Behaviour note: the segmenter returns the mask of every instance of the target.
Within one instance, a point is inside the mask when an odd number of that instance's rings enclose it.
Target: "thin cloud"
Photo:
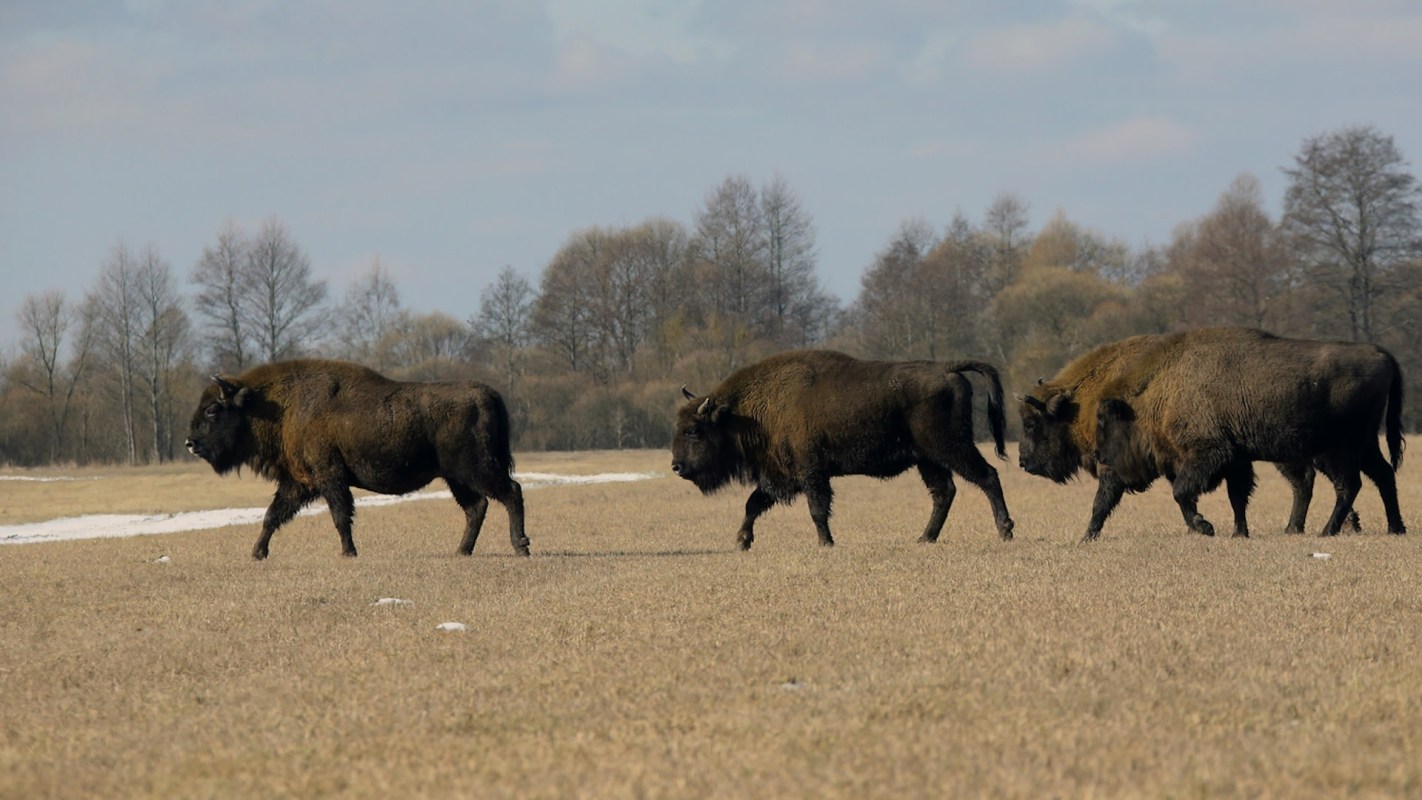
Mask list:
[[[1165,117],[1147,116],[1132,119],[1088,134],[1069,143],[1066,148],[1067,154],[1074,160],[1097,162],[1112,162],[1131,161],[1187,152],[1195,146],[1198,136],[1194,131]]]
[[[968,47],[965,55],[968,65],[990,72],[1005,73],[1032,73],[1069,66],[1111,49],[1117,42],[1117,32],[1095,20],[1081,17],[1072,17],[1049,24],[1004,28],[980,34]]]

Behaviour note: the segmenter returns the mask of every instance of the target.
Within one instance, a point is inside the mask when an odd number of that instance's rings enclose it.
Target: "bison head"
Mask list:
[[[1142,446],[1137,433],[1136,414],[1130,404],[1123,400],[1112,398],[1100,400],[1097,410],[1095,451],[1094,456],[1098,463],[1111,469],[1129,486],[1144,486],[1153,481],[1157,473],[1153,458]]]
[[[249,388],[213,375],[213,383],[204,390],[190,424],[190,431],[185,445],[191,453],[205,460],[220,474],[225,474],[240,466],[245,460],[248,448],[246,442],[250,435],[247,418],[248,406],[253,402],[253,391]]]
[[[1020,409],[1023,432],[1019,448],[1019,464],[1024,471],[1062,483],[1073,477],[1080,466],[1080,449],[1074,440],[1072,428],[1079,407],[1071,391],[1045,385],[1040,381],[1031,394],[1021,397]]]
[[[684,387],[682,391],[688,402],[678,411],[672,444],[672,471],[679,476],[693,482],[703,493],[710,494],[724,487],[739,473],[740,457],[734,442],[730,424],[732,415],[725,404],[717,402],[710,397],[698,398]]]

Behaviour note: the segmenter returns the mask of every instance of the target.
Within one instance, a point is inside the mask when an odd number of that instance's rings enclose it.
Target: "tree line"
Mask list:
[[[1284,172],[1288,180],[1280,219],[1268,215],[1258,179],[1243,173],[1201,217],[1181,223],[1164,246],[1136,248],[1073,222],[1060,210],[1033,232],[1026,200],[1012,193],[1000,194],[976,221],[959,212],[940,227],[922,218],[904,220],[863,271],[858,296],[845,303],[826,292],[816,273],[815,223],[790,186],[779,176],[762,185],[734,175],[709,191],[689,224],[661,216],[628,226],[591,228],[573,232],[533,282],[507,266],[483,292],[477,313],[467,319],[404,308],[394,279],[378,259],[337,298],[313,272],[310,258],[281,220],[272,217],[253,230],[227,224],[183,277],[153,245],[115,244],[82,297],[56,290],[26,297],[17,315],[21,337],[17,351],[0,356],[0,464],[151,463],[179,458],[193,401],[214,372],[233,373],[266,361],[309,355],[353,359],[399,379],[479,379],[502,391],[511,403],[517,449],[664,447],[683,383],[704,392],[734,369],[782,349],[821,345],[876,359],[983,358],[1001,366],[1008,386],[1025,386],[1096,345],[1129,335],[1219,324],[1256,326],[1287,336],[1375,342],[1398,356],[1408,382],[1407,420],[1422,419],[1422,191],[1392,139],[1371,127],[1349,127],[1306,139]]]

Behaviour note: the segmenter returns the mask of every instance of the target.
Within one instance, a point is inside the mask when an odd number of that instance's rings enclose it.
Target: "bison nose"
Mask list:
[[[674,461],[671,466],[672,472],[675,474],[680,475],[683,468],[681,463]]]

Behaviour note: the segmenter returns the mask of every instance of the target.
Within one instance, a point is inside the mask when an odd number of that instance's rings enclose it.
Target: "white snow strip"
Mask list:
[[[148,515],[120,514],[86,515],[25,524],[0,526],[0,544],[17,544],[172,533],[261,523],[266,508],[241,508]],[[605,473],[589,475],[568,475],[552,473],[516,473],[514,477],[527,489],[558,485],[583,485],[637,481],[660,477],[660,473]],[[355,502],[358,507],[384,506],[411,501],[452,498],[448,489],[399,495],[374,495],[357,498]],[[318,502],[300,512],[301,516],[326,513],[325,504]]]
[[[12,475],[0,475],[0,481],[39,482],[55,482],[86,481],[99,480],[99,477],[84,477],[86,478],[63,476],[34,476]]]

